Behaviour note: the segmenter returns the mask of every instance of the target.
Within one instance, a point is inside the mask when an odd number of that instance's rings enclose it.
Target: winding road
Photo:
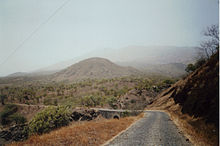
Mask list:
[[[104,145],[107,146],[188,146],[192,145],[189,141],[189,140],[185,138],[170,119],[168,115],[166,113],[158,111],[145,111],[145,114],[143,118],[139,120],[124,132],[119,135],[115,138],[106,144]]]

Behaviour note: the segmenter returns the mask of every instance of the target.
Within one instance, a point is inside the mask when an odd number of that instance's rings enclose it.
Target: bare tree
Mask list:
[[[200,45],[199,51],[199,55],[208,59],[214,54],[218,51],[219,47],[219,29],[218,25],[213,25],[209,27],[207,27],[207,30],[203,32],[204,36],[208,37],[207,38],[207,40],[204,40]]]

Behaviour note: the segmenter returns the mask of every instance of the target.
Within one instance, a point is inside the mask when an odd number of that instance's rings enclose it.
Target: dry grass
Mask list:
[[[118,119],[120,120],[114,119],[106,120],[106,119],[95,121],[85,122],[81,122],[65,127],[62,128],[58,130],[50,132],[50,133],[39,136],[37,135],[30,137],[27,141],[15,143],[10,144],[10,146],[34,145],[48,146],[67,145],[85,146],[90,145],[90,146],[97,145],[95,146],[100,145],[104,143],[116,135],[120,132],[125,129],[135,121],[139,119],[142,115],[135,117],[129,117]]]
[[[218,146],[218,136],[214,133],[216,133],[214,125],[208,124],[206,124],[203,120],[199,118],[195,118],[190,116],[186,114],[181,115],[172,111],[168,111],[168,114],[169,112],[171,118],[181,131],[183,131],[186,137],[189,138],[192,143],[196,146]]]
[[[147,108],[149,110],[162,110],[168,113],[172,120],[183,133],[195,146],[218,146],[218,135],[216,130],[215,132],[215,128],[214,125],[208,124],[204,122],[205,121],[200,118],[196,118],[187,114],[182,114],[181,110],[181,106],[180,106],[174,102],[173,98],[169,98],[171,93],[167,95],[157,99],[154,103]]]

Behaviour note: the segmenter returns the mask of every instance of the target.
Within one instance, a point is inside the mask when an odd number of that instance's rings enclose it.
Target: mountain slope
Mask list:
[[[218,143],[217,137],[218,133],[219,113],[219,73],[218,75],[219,69],[219,57],[218,52],[210,58],[208,62],[198,69],[192,73],[188,75],[185,79],[179,81],[171,87],[159,95],[152,105],[149,106],[149,108],[154,109],[163,109],[167,110],[175,115],[178,115],[178,117],[183,117],[182,121],[187,121],[186,124],[193,129],[197,135],[203,135],[203,138],[200,140],[206,139],[212,145]],[[188,116],[183,116],[184,114],[189,116],[192,118],[188,118]],[[211,141],[210,136],[212,139]]]
[[[7,76],[8,77],[16,77],[25,76],[29,73],[21,72],[15,72],[17,73],[13,73]]]
[[[52,78],[53,80],[58,81],[68,80],[69,81],[75,81],[85,79],[89,79],[87,78],[93,79],[98,78],[96,79],[111,78],[116,77],[127,76],[135,74],[140,73],[139,71],[133,68],[129,67],[122,67],[117,65],[106,59],[102,58],[96,58],[90,58],[79,62],[61,71],[54,74]]]
[[[136,68],[141,71],[148,74],[157,74],[170,77],[179,77],[184,75],[185,73],[186,75],[185,67],[186,69],[186,65],[182,63],[176,63],[160,64],[149,64],[142,62],[136,63],[138,62],[120,62],[116,64],[118,64],[124,66],[128,65],[132,67]]]
[[[28,72],[29,73],[23,72],[18,72],[11,74],[5,77],[10,77],[8,78],[13,77],[30,77],[43,76],[50,75],[57,72],[56,70],[49,70],[51,71],[47,70],[49,71],[42,71]]]
[[[61,62],[45,67],[39,69],[32,72],[28,72],[28,76],[44,75],[48,75],[62,70],[73,64],[74,64],[81,60],[88,58],[95,57],[99,57],[106,58],[119,65],[124,66],[130,66],[142,70],[146,70],[146,72],[157,73],[164,75],[173,76],[180,76],[185,73],[184,68],[180,68],[176,67],[175,62],[183,65],[193,62],[196,55],[196,47],[188,47],[166,46],[128,46],[128,47],[113,49],[101,49],[90,52],[81,56],[75,57],[72,59]],[[167,66],[173,70],[171,73],[165,66]],[[18,76],[22,76],[19,73]]]
[[[61,62],[38,70],[39,71],[51,71],[64,69],[72,64],[74,64],[81,60],[88,58],[97,57],[107,58],[115,63],[121,63],[118,65],[125,65],[129,64],[129,66],[133,65],[132,66],[136,68],[143,65],[150,64],[160,64],[179,63],[188,64],[188,63],[193,61],[195,56],[196,56],[196,47],[187,47],[167,46],[128,46],[128,47],[113,49],[101,49],[94,51],[88,53],[78,57],[75,57],[74,59]]]

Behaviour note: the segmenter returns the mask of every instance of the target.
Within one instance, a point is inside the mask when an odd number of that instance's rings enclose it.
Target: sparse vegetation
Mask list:
[[[130,115],[131,114],[127,111],[126,111],[122,113],[122,117],[129,117]]]
[[[89,95],[91,96],[85,96],[81,98],[81,103],[83,106],[90,107],[95,107],[101,105],[103,105],[103,99],[99,96]]]
[[[115,119],[107,120],[103,120],[87,122],[79,123],[68,126],[55,131],[50,132],[50,133],[39,136],[38,135],[32,136],[26,141],[23,142],[13,143],[10,145],[12,146],[33,145],[100,145],[102,144],[116,135],[121,131],[128,127],[130,124],[139,119],[142,115],[141,115],[137,117],[132,117],[120,118],[119,120]]]
[[[219,67],[219,51],[209,59],[205,65],[191,73],[184,79],[177,82],[174,86],[163,92],[158,96],[154,102],[150,105],[151,109],[161,109],[166,110],[172,115],[173,119],[182,130],[189,136],[190,140],[196,145],[206,145],[208,146],[219,145],[218,136],[219,138],[219,110],[219,73],[218,75]]]
[[[219,29],[218,25],[210,25],[212,26],[208,27],[207,28],[203,33],[206,38],[206,40],[203,40],[198,49],[198,54],[196,62],[193,65],[192,63],[188,64],[185,70],[185,71],[189,73],[194,71],[200,67],[207,62],[210,58],[212,56],[218,52],[219,50]]]
[[[17,113],[15,114],[13,114],[8,117],[13,121],[15,121],[16,124],[23,124],[27,122],[26,118]]]
[[[133,89],[138,90],[137,96],[141,96],[140,95],[143,89],[149,92],[154,92],[157,94],[161,91],[166,88],[176,81],[165,77],[157,76],[141,76],[139,77],[131,76],[129,77],[97,80],[98,79],[90,79],[79,82],[69,83],[63,84],[65,83],[51,83],[43,84],[37,83],[29,84],[25,84],[21,86],[0,86],[1,91],[9,97],[4,98],[4,102],[17,103],[32,105],[56,105],[54,106],[61,105],[83,106],[86,107],[108,107],[117,108],[117,106],[115,105],[119,98],[123,97]]]
[[[115,109],[118,107],[116,106],[117,98],[112,96],[113,97],[111,97],[108,99],[108,103],[110,106],[111,107],[114,109]]]
[[[208,59],[213,55],[219,50],[219,26],[217,25],[212,25],[208,27],[207,28],[203,33],[206,38],[207,39],[203,41],[200,45],[199,52],[200,58]]]
[[[185,71],[189,73],[194,71],[200,67],[204,64],[205,64],[206,60],[205,58],[201,58],[199,59],[193,64],[188,64],[185,70]]]
[[[43,134],[69,124],[73,119],[69,114],[70,108],[77,107],[87,108],[94,107],[110,108],[115,109],[119,108],[133,110],[137,109],[142,110],[156,95],[173,83],[173,80],[169,78],[160,76],[130,76],[126,77],[109,79],[90,79],[78,82],[68,83],[59,82],[41,83],[25,83],[21,85],[0,85],[0,89],[8,97],[4,100],[6,104],[8,103],[13,103],[19,107],[18,111],[5,118],[6,120],[10,119],[14,124],[22,124],[26,127],[23,130],[18,132],[25,136],[21,139],[25,139],[34,134]],[[81,118],[87,118],[92,119],[91,117],[86,115]],[[125,112],[123,116],[128,116],[131,114]],[[26,123],[26,119],[20,115],[24,115],[27,119],[28,124]],[[25,111],[28,110],[28,113]]]
[[[9,125],[14,122],[17,124],[23,124],[27,121],[26,118],[21,115],[17,113],[16,113],[18,109],[16,105],[12,104],[7,104],[9,105],[5,105],[3,110],[0,114],[0,118],[2,126],[3,125]]]

